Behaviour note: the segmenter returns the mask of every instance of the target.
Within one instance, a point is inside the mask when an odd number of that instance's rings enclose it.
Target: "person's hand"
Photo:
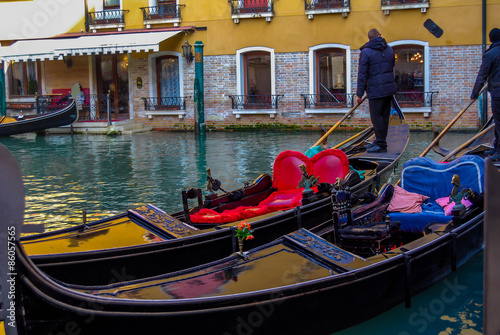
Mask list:
[[[363,100],[361,97],[357,97],[357,101],[356,99],[357,103],[357,104],[361,104]]]

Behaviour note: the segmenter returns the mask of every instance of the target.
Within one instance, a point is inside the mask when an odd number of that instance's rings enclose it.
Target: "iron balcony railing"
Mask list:
[[[103,94],[85,94],[85,99],[80,102],[82,108],[79,114],[78,120],[82,121],[87,120],[107,120],[109,112],[113,111],[114,107],[113,100],[113,95]],[[59,96],[49,94],[45,95],[36,95],[36,107],[37,113],[44,113],[64,108],[72,99],[71,95],[63,95]]]
[[[396,5],[415,4],[420,4],[429,3],[429,0],[381,0],[381,6]]]
[[[36,95],[36,100],[35,104],[37,113],[43,113],[52,111],[64,108],[72,99],[71,95],[56,95],[48,94],[46,95]]]
[[[283,95],[228,95],[232,102],[232,109],[278,109],[278,102],[280,97],[283,97]]]
[[[396,92],[396,98],[399,104],[404,107],[432,107],[433,101],[433,96],[438,93],[437,91],[433,92],[406,91],[401,92]]]
[[[144,106],[145,110],[186,110],[186,99],[191,97],[159,97],[161,98],[155,97],[140,97],[144,102]]]
[[[228,0],[231,4],[231,15],[237,14],[246,13],[274,13],[274,0]]]
[[[112,9],[112,10],[99,11],[91,12],[87,13],[87,25],[113,24],[120,23],[125,23],[124,14],[129,11],[127,10]]]
[[[318,9],[337,8],[349,8],[350,6],[350,0],[305,0],[305,9],[308,10]]]
[[[140,7],[143,13],[143,20],[171,19],[169,18],[181,19],[181,7],[185,7],[185,5],[157,5],[159,6],[144,7]]]
[[[349,108],[353,106],[353,98],[356,94],[348,93],[350,94],[340,93],[331,94],[301,94],[304,99],[304,106],[306,109],[331,108]]]

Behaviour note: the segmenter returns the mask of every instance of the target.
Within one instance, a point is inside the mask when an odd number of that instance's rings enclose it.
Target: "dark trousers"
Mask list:
[[[500,135],[500,98],[492,98],[491,104],[493,117],[495,124],[495,133],[493,145],[496,150],[497,153],[500,153],[500,145],[499,141]]]
[[[388,126],[391,108],[392,96],[388,96],[380,98],[370,99],[369,100],[370,116],[372,124],[373,125],[376,139],[375,140],[375,144],[382,148],[387,148],[387,144],[386,139],[388,131]]]

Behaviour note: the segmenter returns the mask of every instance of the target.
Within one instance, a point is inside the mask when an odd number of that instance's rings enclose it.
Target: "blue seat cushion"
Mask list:
[[[391,221],[400,221],[402,230],[406,232],[421,233],[426,225],[430,223],[444,223],[451,220],[451,216],[446,216],[444,210],[440,205],[436,203],[436,199],[449,196],[453,187],[451,183],[453,175],[457,174],[460,178],[460,183],[463,187],[470,188],[474,191],[480,193],[484,193],[484,160],[480,157],[472,155],[465,155],[449,163],[440,163],[426,157],[420,157],[409,160],[403,165],[401,180],[401,187],[405,190],[430,197],[422,205],[422,212],[409,214],[405,213],[395,212],[390,213]]]
[[[401,221],[401,228],[403,232],[416,233],[422,233],[425,226],[432,222],[435,223],[445,223],[451,220],[452,216],[446,216],[442,207],[434,201],[427,201],[422,204],[422,212],[418,213],[407,213],[393,212],[389,213],[392,222],[397,221]]]

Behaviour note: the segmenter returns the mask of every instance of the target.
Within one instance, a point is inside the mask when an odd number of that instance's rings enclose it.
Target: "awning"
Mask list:
[[[0,47],[0,59],[8,62],[13,61],[40,60],[50,60],[57,59],[62,56],[71,55],[111,54],[118,53],[125,53],[147,51],[159,51],[159,43],[167,39],[176,35],[183,31],[164,31],[160,32],[126,33],[103,35],[88,35],[71,38],[60,38],[18,41],[7,47]]]

